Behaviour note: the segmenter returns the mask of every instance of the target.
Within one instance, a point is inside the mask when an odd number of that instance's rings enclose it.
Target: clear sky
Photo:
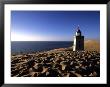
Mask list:
[[[100,39],[100,12],[98,11],[12,11],[11,14],[11,40],[14,41],[72,41],[76,30],[78,25],[79,25],[81,32],[82,30],[82,35],[84,35],[86,39]]]

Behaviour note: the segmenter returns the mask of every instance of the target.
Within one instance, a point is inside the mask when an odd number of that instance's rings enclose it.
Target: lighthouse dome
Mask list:
[[[76,36],[81,36],[81,32],[78,26],[76,33]]]

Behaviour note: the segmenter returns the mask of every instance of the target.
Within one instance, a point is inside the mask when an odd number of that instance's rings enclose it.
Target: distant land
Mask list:
[[[100,41],[96,40],[85,40],[84,43],[84,49],[90,51],[97,50],[95,51],[100,51]]]

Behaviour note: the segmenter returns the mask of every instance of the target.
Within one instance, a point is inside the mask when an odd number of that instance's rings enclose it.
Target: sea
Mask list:
[[[11,44],[11,53],[14,54],[28,53],[39,52],[43,51],[47,51],[60,48],[65,48],[70,47],[74,44],[73,43],[72,41],[12,41]]]

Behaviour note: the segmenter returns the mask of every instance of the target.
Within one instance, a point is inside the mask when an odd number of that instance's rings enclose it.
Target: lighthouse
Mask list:
[[[78,25],[77,30],[74,37],[73,44],[73,51],[80,51],[84,50],[84,36],[82,36],[79,26]]]

